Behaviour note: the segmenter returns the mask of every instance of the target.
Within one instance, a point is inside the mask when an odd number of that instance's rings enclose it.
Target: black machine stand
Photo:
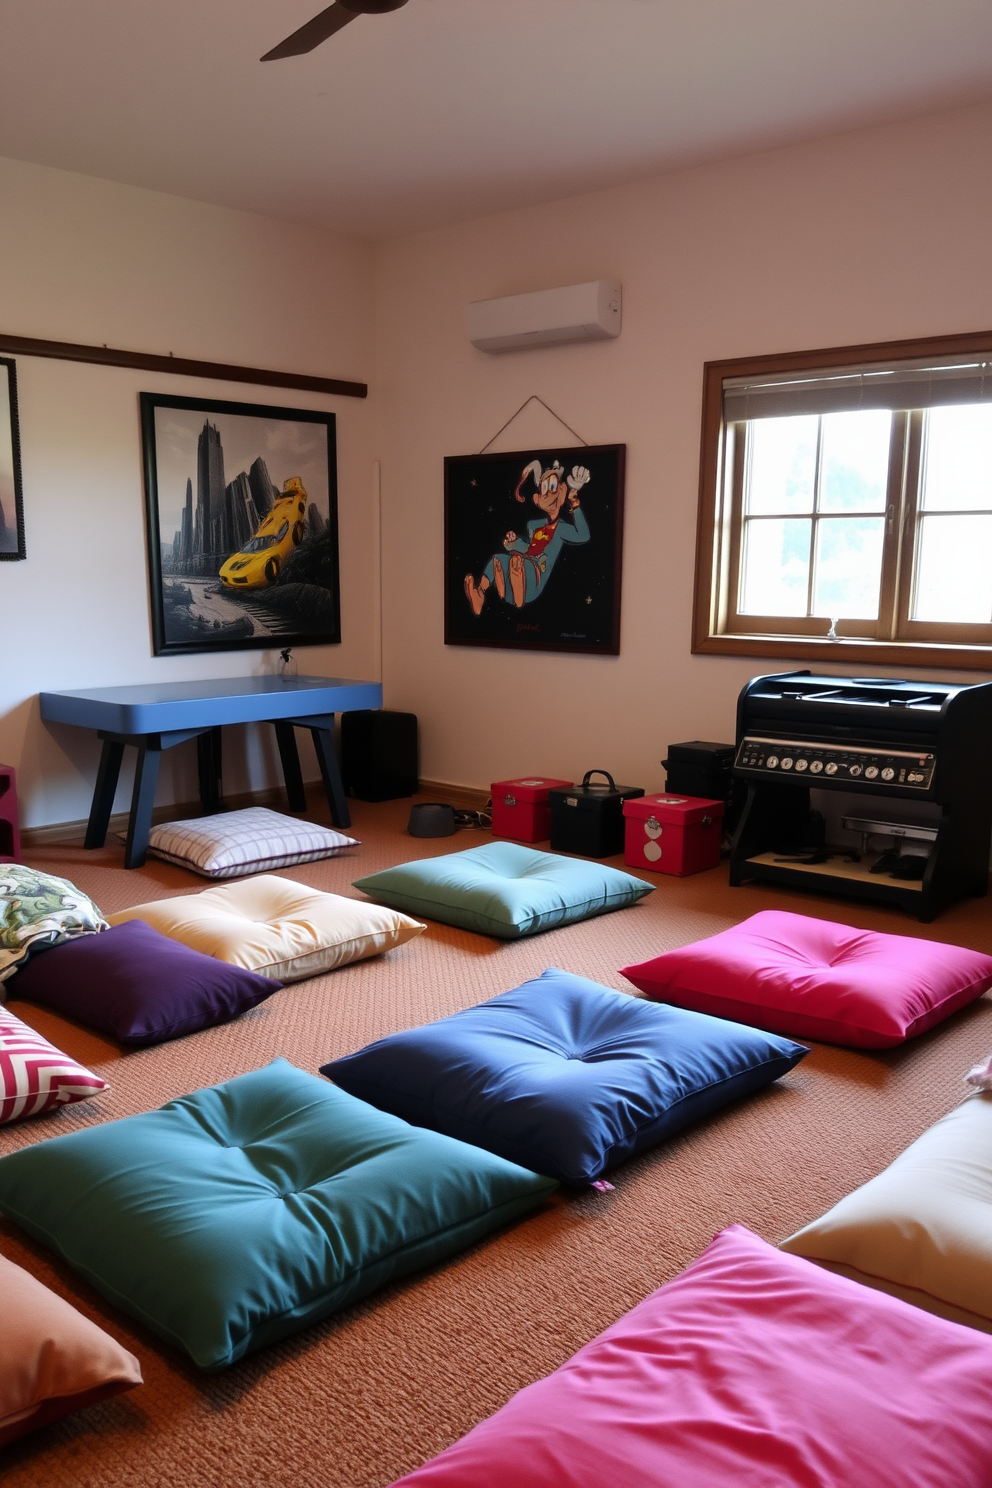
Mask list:
[[[754,678],[740,694],[734,778],[747,784],[747,798],[731,847],[730,884],[764,881],[901,906],[926,923],[956,899],[987,894],[992,823],[992,683],[961,685],[818,676],[803,670]]]

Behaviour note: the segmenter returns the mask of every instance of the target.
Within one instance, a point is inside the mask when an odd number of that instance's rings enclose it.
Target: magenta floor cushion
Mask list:
[[[514,1395],[506,1406],[432,1461],[400,1480],[404,1488],[698,1488],[987,1488],[992,1479],[992,1339],[776,1250],[739,1225],[720,1233],[699,1260],[587,1345],[554,1373]]]
[[[723,933],[621,969],[621,973],[650,998],[792,1036],[867,1048],[891,1047],[922,1033],[983,994],[992,984],[992,957],[962,947],[913,937],[873,932],[784,911],[762,911]]]

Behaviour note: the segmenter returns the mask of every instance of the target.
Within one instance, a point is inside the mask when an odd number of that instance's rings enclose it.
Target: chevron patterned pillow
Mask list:
[[[108,1089],[106,1082],[59,1050],[0,1005],[0,1123],[8,1123],[43,1113],[57,1106],[87,1099]]]

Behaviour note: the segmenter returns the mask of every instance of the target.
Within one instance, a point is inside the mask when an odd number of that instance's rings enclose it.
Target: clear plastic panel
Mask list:
[[[884,517],[821,518],[817,525],[817,546],[813,601],[813,615],[826,618],[876,619],[878,615]]]
[[[888,410],[869,410],[824,415],[822,422],[822,456],[819,510],[826,512],[857,511],[885,511],[892,415]]]
[[[992,621],[992,515],[924,515],[920,522],[916,584],[912,616],[915,620],[936,622],[985,623]]]
[[[818,423],[816,415],[755,420],[750,426],[750,468],[746,499],[746,515],[783,515],[813,511]]]
[[[740,614],[806,616],[812,520],[768,518],[746,522],[744,536]]]

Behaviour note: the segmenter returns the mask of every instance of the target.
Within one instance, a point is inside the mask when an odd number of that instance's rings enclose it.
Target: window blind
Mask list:
[[[950,404],[992,403],[992,348],[988,360],[952,358],[811,370],[796,374],[773,374],[725,379],[723,383],[723,405],[725,422],[795,415],[854,411],[864,409],[912,410]]]

